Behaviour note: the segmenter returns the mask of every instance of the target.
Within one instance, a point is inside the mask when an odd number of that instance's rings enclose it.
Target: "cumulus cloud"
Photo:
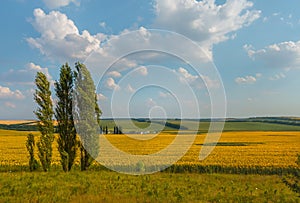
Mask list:
[[[261,78],[263,75],[261,73],[257,73],[256,76],[256,78]]]
[[[52,77],[49,73],[49,72],[48,68],[43,68],[39,65],[37,65],[31,62],[32,63],[27,64],[28,70],[29,71],[34,72],[32,73],[36,74],[36,72],[40,72],[44,73],[49,81],[53,80],[52,79]]]
[[[10,102],[5,102],[4,105],[9,108],[15,109],[16,107],[16,105]]]
[[[181,67],[178,69],[178,72],[180,76],[180,81],[184,82],[186,81],[193,82],[200,77],[196,76],[195,76],[191,74],[185,69]]]
[[[200,74],[201,75],[193,75],[190,73],[189,73],[187,69],[181,67],[176,71],[175,71],[179,76],[179,78],[180,82],[185,83],[187,83],[198,88],[219,88],[220,86],[220,84],[218,80],[212,79],[209,76]]]
[[[48,80],[53,82],[52,79],[52,77],[49,72],[48,68],[42,68],[42,67],[31,62],[32,63],[28,63],[25,68],[19,69],[10,69],[10,70],[6,72],[0,73],[0,80],[5,83],[8,84],[14,84],[29,85],[33,85],[34,83],[34,79],[37,72],[43,72],[46,76]]]
[[[286,78],[286,75],[283,73],[278,73],[280,74],[275,74],[275,75],[270,77],[269,80],[274,81]]]
[[[295,42],[291,41],[286,41],[288,42],[282,42],[277,44],[273,44],[265,47],[265,48],[257,50],[255,50],[253,46],[249,45],[245,45],[244,48],[247,52],[249,57],[256,61],[260,61],[261,62],[266,66],[270,68],[283,68],[285,69],[300,68],[300,41]]]
[[[99,51],[100,47],[101,40],[106,36],[100,33],[96,35],[91,35],[87,30],[83,30],[81,34],[78,29],[75,25],[73,21],[69,19],[66,15],[61,13],[58,11],[51,11],[48,15],[41,9],[34,9],[34,18],[31,22],[36,31],[40,33],[41,36],[37,38],[27,38],[27,42],[33,47],[38,49],[44,55],[50,58],[55,59],[60,59],[61,61],[65,61],[68,59],[85,59],[88,55],[94,51]]]
[[[148,75],[148,71],[147,67],[143,66],[141,66],[135,69],[135,71],[139,74],[143,76],[144,76]]]
[[[253,76],[246,76],[244,77],[239,77],[235,79],[235,82],[238,84],[252,84],[256,83],[257,79]]]
[[[220,86],[220,84],[218,80],[211,79],[209,76],[202,75],[200,76],[203,81],[204,81],[205,85],[209,88],[219,88]]]
[[[170,98],[174,96],[170,93],[168,92],[159,92],[159,97],[164,98]]]
[[[105,84],[107,88],[114,90],[120,90],[120,86],[116,84],[114,79],[113,78],[109,78],[106,80],[106,84]]]
[[[175,31],[188,37],[208,47],[212,45],[226,40],[230,38],[229,34],[251,24],[254,21],[260,17],[260,11],[256,10],[251,10],[253,3],[246,0],[227,0],[223,5],[217,5],[214,0],[204,0],[200,1],[190,0],[155,0],[155,8],[156,16],[155,25],[161,28]]]
[[[126,91],[130,93],[134,93],[135,91],[135,90],[129,83],[126,88]]]
[[[113,77],[118,78],[122,76],[120,72],[116,71],[110,71],[112,72],[108,72],[107,75]]]
[[[106,23],[104,22],[100,22],[99,25],[100,27],[105,28],[106,28]]]
[[[80,4],[79,0],[43,0],[43,1],[48,8],[52,9],[62,7],[68,6],[69,4],[73,3],[78,6],[80,5]]]
[[[86,59],[91,53],[97,52],[100,56],[101,64],[105,67],[109,66],[112,61],[116,60],[120,57],[119,53],[129,53],[135,50],[151,48],[155,47],[158,49],[169,50],[174,54],[183,57],[187,56],[198,62],[200,57],[212,59],[212,45],[227,40],[235,35],[233,32],[249,25],[260,16],[260,11],[251,10],[253,3],[246,0],[228,0],[222,5],[218,5],[212,0],[195,1],[193,0],[155,0],[155,10],[156,16],[152,27],[161,28],[177,32],[186,36],[198,42],[201,46],[201,50],[194,47],[189,47],[184,40],[173,34],[164,32],[157,32],[154,34],[144,27],[140,27],[136,33],[131,35],[127,35],[125,41],[121,39],[120,35],[126,35],[132,31],[125,28],[119,35],[106,35],[102,33],[98,33],[94,35],[90,34],[87,30],[79,31],[74,22],[64,14],[58,11],[52,11],[47,14],[41,9],[35,9],[33,13],[34,17],[31,22],[33,26],[40,36],[36,37],[27,38],[27,42],[34,48],[38,49],[42,54],[49,58],[60,62],[82,60]],[[185,47],[185,52],[175,51],[179,48]],[[52,5],[59,6],[57,0],[53,1]],[[70,2],[72,0],[65,0],[60,3],[65,6],[65,1]],[[134,61],[127,61],[129,63],[136,65]],[[106,26],[103,22],[101,25]]]
[[[157,105],[156,101],[151,98],[148,98],[146,101],[146,106],[149,108],[153,107]]]
[[[25,97],[22,93],[21,91],[17,90],[13,91],[8,87],[6,87],[0,86],[0,99],[14,99],[21,100],[25,98]]]
[[[103,101],[107,99],[107,97],[100,93],[96,95],[98,96],[97,97],[98,101]]]

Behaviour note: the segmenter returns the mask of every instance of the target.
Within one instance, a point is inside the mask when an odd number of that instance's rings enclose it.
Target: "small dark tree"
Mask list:
[[[34,155],[35,147],[36,146],[35,143],[34,135],[31,133],[27,135],[26,147],[29,153],[29,167],[30,171],[34,171],[38,169],[39,165]]]
[[[67,63],[61,67],[60,74],[60,80],[55,82],[55,90],[58,101],[55,110],[55,116],[58,123],[57,129],[59,136],[57,141],[58,143],[58,150],[60,154],[62,167],[65,172],[70,171],[72,167],[75,160],[76,154],[76,145],[77,147],[76,133],[72,111],[73,99],[74,74]]]
[[[101,112],[99,107],[97,103],[96,91],[95,86],[89,71],[86,66],[80,63],[76,63],[75,66],[76,70],[75,75],[75,81],[74,102],[73,113],[76,124],[76,130],[80,137],[81,142],[80,147],[80,152],[81,170],[87,170],[87,169],[98,155],[99,151],[99,124]]]
[[[120,125],[118,128],[118,134],[123,134],[122,129],[122,127]]]
[[[51,163],[52,157],[52,144],[54,140],[54,136],[53,117],[54,112],[53,111],[53,107],[51,98],[50,83],[47,78],[42,72],[38,72],[36,76],[35,83],[37,87],[36,92],[35,90],[34,98],[38,106],[37,111],[36,109],[35,114],[38,119],[38,128],[41,134],[40,139],[37,144],[38,148],[38,153],[41,164],[44,171],[50,170]]]

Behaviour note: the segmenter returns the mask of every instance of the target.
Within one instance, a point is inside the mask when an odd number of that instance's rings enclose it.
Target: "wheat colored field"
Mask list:
[[[193,144],[187,153],[176,164],[180,165],[183,164],[211,165],[251,167],[253,166],[274,167],[296,167],[296,156],[300,151],[300,132],[224,132],[221,137],[217,145],[213,151],[204,161],[200,161],[198,157],[206,134],[197,136]],[[25,144],[28,132],[0,130],[0,165],[28,165],[28,156]],[[158,152],[168,146],[174,139],[176,135],[164,134],[160,134],[155,137],[147,141],[137,140],[129,138],[125,135],[107,135],[107,138],[114,146],[123,151],[132,154],[150,154]],[[54,151],[53,164],[59,164],[59,158],[56,141],[53,144]],[[111,160],[111,164],[117,164],[118,160]],[[135,135],[139,137],[144,135]],[[34,134],[39,135],[36,131]]]
[[[21,124],[25,123],[34,122],[34,120],[0,120],[0,124],[9,125],[17,124]]]

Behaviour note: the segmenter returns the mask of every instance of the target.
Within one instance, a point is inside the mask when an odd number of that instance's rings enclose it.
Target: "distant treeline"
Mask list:
[[[261,122],[266,123],[281,124],[285,125],[300,126],[300,118],[299,120],[297,119],[285,117],[250,117],[252,118],[239,119],[235,119],[227,120],[227,122]]]
[[[25,131],[38,131],[37,126],[33,124],[37,123],[35,122],[28,122],[30,123],[14,124],[0,124],[0,129],[8,130]]]
[[[156,120],[145,119],[139,118],[141,119],[132,119],[138,122],[141,122],[154,123],[162,125],[166,127],[172,128],[176,130],[188,130],[188,128],[184,126],[179,125],[181,124],[171,123],[167,121],[159,120],[158,119]]]

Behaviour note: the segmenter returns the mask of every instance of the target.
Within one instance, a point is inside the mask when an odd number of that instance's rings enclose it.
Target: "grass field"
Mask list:
[[[206,133],[198,134],[191,147],[186,154],[174,165],[166,171],[148,175],[136,176],[126,175],[110,171],[96,163],[89,171],[79,172],[79,159],[77,158],[75,168],[69,173],[64,173],[59,165],[60,161],[58,154],[56,141],[53,145],[54,152],[52,172],[45,173],[40,170],[32,173],[28,172],[28,154],[25,147],[26,137],[29,132],[23,131],[0,130],[0,203],[5,202],[300,202],[300,198],[283,184],[280,175],[283,170],[297,169],[296,160],[296,155],[300,153],[300,131],[297,131],[298,126],[292,126],[276,124],[249,122],[231,122],[226,124],[224,132],[212,153],[202,162],[198,158]],[[146,135],[136,134],[131,138],[124,135],[115,135],[109,134],[105,136],[115,147],[130,154],[138,154],[143,155],[156,153],[164,148],[174,141],[177,132],[169,130],[155,136],[151,134]],[[107,157],[111,165],[118,164],[124,160]],[[204,129],[208,127],[207,123],[200,123],[200,128]],[[134,121],[138,124],[147,127],[145,123]],[[191,134],[182,134],[183,139]],[[191,133],[191,126],[185,124]],[[34,136],[38,136],[39,132],[33,132]],[[142,138],[146,140],[138,140],[132,138]],[[182,145],[175,146],[179,149]]]
[[[102,171],[74,172],[66,173],[54,171],[47,173],[30,173],[26,172],[8,173],[0,173],[0,202],[12,202],[16,203],[20,202],[93,202],[242,202],[299,202],[299,198],[294,194],[283,184],[278,176],[241,175],[199,174],[179,174],[157,173],[152,175],[136,176],[125,175],[112,172]]]

